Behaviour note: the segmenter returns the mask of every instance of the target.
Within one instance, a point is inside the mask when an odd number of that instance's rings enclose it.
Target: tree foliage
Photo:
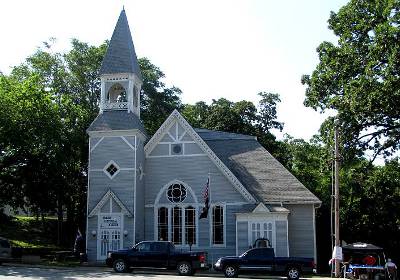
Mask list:
[[[340,171],[340,239],[348,243],[359,242],[368,242],[383,247],[387,255],[395,259],[400,259],[400,244],[397,237],[400,233],[400,210],[398,206],[400,199],[400,162],[397,158],[387,162],[382,166],[376,166],[364,158],[354,158],[344,162]],[[295,139],[288,136],[285,141],[288,158],[286,165],[289,170],[311,191],[323,202],[317,210],[316,221],[316,231],[319,271],[328,271],[327,261],[331,258],[331,224],[332,166],[333,160],[332,147],[323,143],[322,138],[316,136],[308,142],[301,139]]]
[[[336,13],[332,12],[329,21],[329,27],[338,37],[338,43],[323,42],[318,46],[319,63],[311,75],[304,75],[301,82],[307,86],[305,105],[322,111],[333,109],[337,111],[343,138],[349,148],[356,149],[363,151],[368,149],[374,152],[373,160],[378,154],[389,155],[398,149],[400,144],[400,53],[400,2],[396,0],[352,0]]]
[[[165,83],[162,80],[165,76],[163,72],[146,58],[140,58],[139,63],[143,79],[143,82],[141,94],[141,119],[143,120],[147,133],[150,135],[154,134],[155,132],[174,109],[179,109],[182,107],[180,98],[181,90],[176,87],[166,87]]]
[[[9,76],[0,76],[0,184],[0,207],[5,204],[17,207],[27,208],[38,215],[42,213],[57,212],[59,220],[63,219],[65,209],[71,225],[83,227],[86,204],[87,170],[88,160],[88,141],[86,130],[98,113],[100,90],[99,70],[108,43],[102,44],[98,47],[73,39],[71,43],[72,49],[65,54],[52,51],[53,39],[27,58],[25,62],[14,68]],[[148,132],[153,133],[174,108],[180,107],[179,89],[175,87],[166,87],[162,80],[164,73],[144,57],[138,61],[143,72],[142,107],[142,118]]]
[[[283,130],[283,124],[277,120],[277,112],[276,107],[280,100],[279,95],[274,93],[260,92],[259,95],[261,98],[257,108],[252,102],[246,101],[233,102],[223,98],[214,101],[209,105],[202,101],[193,105],[185,104],[182,112],[184,116],[192,126],[202,128],[257,136],[259,142],[269,151],[280,160],[285,162],[285,156],[284,145],[278,141],[276,141],[276,137],[270,132],[273,129]]]

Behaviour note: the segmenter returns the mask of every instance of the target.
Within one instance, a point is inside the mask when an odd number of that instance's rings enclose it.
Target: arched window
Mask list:
[[[167,197],[169,201],[173,203],[182,202],[186,199],[187,193],[186,188],[181,184],[174,184],[170,186],[167,191]]]
[[[176,245],[182,245],[186,246],[197,245],[197,213],[196,208],[197,200],[190,188],[185,186],[180,181],[173,181],[170,185],[165,186],[159,194],[156,200],[156,205],[161,198],[162,200],[160,207],[156,207],[155,216],[156,214],[158,240],[172,241]],[[184,201],[193,201],[193,204]]]
[[[107,101],[111,103],[122,102],[127,102],[127,97],[125,88],[121,85],[121,84],[117,83],[113,85],[108,92],[107,97]]]

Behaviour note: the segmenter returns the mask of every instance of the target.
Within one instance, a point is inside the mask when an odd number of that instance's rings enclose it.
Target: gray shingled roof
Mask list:
[[[146,134],[144,127],[140,119],[133,113],[129,112],[125,110],[121,111],[105,111],[99,114],[89,127],[87,130],[88,132],[95,131],[103,131],[122,130],[126,130],[137,129]]]
[[[134,46],[131,35],[126,15],[124,10],[122,10],[112,36],[100,69],[100,74],[132,73],[136,74],[140,79],[142,79],[139,65],[137,59]]]
[[[232,172],[247,189],[258,201],[266,203],[280,202],[285,203],[291,203],[295,202],[304,203],[320,203],[321,201],[313,194],[293,175],[282,165],[264,148],[259,143],[254,136],[214,131],[203,129],[194,129],[219,158]]]

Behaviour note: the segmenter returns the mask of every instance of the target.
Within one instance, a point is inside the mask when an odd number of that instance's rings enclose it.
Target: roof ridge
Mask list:
[[[247,134],[232,132],[218,130],[214,130],[202,128],[194,128],[194,130],[198,133],[208,133],[225,134],[226,136],[230,135],[233,135],[245,137],[246,138],[242,140],[248,139],[249,140],[257,139],[257,136]],[[238,140],[241,138],[233,138]],[[217,140],[216,138],[215,140]]]

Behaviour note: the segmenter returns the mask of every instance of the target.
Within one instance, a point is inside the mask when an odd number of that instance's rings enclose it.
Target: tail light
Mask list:
[[[204,254],[200,254],[202,255],[199,255],[199,259],[200,263],[202,263],[206,262],[206,256]]]
[[[316,267],[316,263],[313,261],[311,261],[311,266],[314,270]]]

